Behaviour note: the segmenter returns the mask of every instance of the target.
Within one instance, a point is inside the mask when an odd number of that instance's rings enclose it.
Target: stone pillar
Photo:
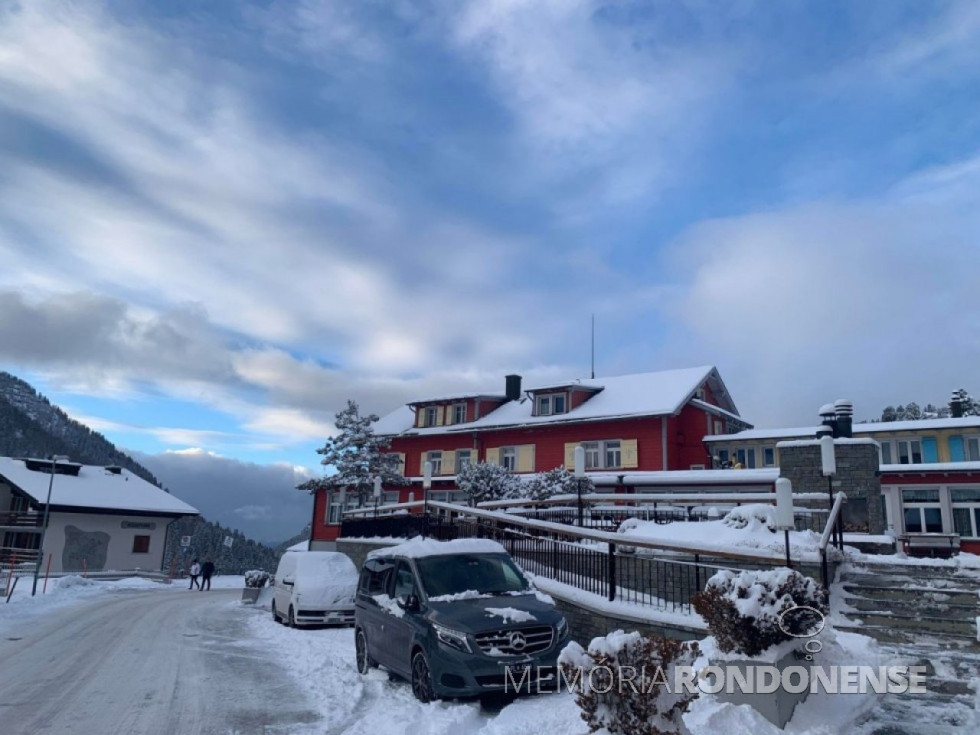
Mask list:
[[[848,497],[843,509],[844,531],[883,534],[886,527],[882,497],[879,467],[880,448],[877,442],[871,439],[838,438],[834,440],[837,472],[832,479],[834,492],[843,491]],[[819,440],[787,441],[778,443],[780,474],[792,482],[794,492],[812,492],[827,493],[828,481],[822,474],[821,450]]]

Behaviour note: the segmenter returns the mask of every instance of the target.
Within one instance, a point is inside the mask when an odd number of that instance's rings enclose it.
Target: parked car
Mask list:
[[[350,558],[338,552],[318,551],[287,551],[282,555],[275,576],[272,612],[274,620],[293,626],[354,622],[354,597],[359,573]]]
[[[397,546],[371,552],[361,571],[355,602],[355,646],[358,671],[363,674],[379,664],[411,682],[413,693],[422,703],[445,697],[464,697],[498,693],[531,693],[554,688],[558,680],[557,656],[569,639],[568,625],[549,597],[536,591],[502,546],[489,540],[464,539],[455,541],[413,540]]]

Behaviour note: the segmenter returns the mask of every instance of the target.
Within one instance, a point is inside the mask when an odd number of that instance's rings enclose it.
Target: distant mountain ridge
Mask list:
[[[117,448],[102,435],[72,419],[26,382],[6,372],[0,371],[0,456],[45,458],[56,454],[67,455],[73,461],[99,466],[116,465],[124,467],[136,475],[169,492],[149,470]],[[247,538],[239,532],[198,517],[182,519],[170,527],[164,558],[164,572],[185,569],[193,558],[214,557],[218,574],[241,574],[251,569],[275,570],[280,554],[276,550]],[[191,546],[181,548],[180,541],[183,536],[191,536]],[[231,549],[223,544],[227,536],[233,539]]]

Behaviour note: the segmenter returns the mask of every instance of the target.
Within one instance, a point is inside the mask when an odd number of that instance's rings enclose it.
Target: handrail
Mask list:
[[[821,572],[823,585],[827,592],[829,600],[830,588],[830,584],[827,554],[827,547],[832,533],[839,520],[843,504],[847,499],[846,495],[841,491],[837,492],[818,546],[821,559]],[[843,551],[843,534],[841,531],[839,541],[839,548]]]
[[[820,539],[819,548],[821,552],[825,551],[841,510],[843,504],[847,499],[846,495],[841,491],[837,491],[834,502],[827,520],[826,525]]]
[[[583,502],[607,501],[623,502],[627,508],[631,505],[646,505],[672,502],[697,504],[710,503],[776,503],[776,495],[771,492],[757,493],[635,493],[631,494],[619,493],[587,493],[582,495]],[[481,502],[476,505],[480,508],[491,509],[510,507],[549,505],[577,502],[578,494],[561,494],[538,500],[527,498],[520,498]],[[824,500],[827,496],[822,493],[796,493],[793,500]]]

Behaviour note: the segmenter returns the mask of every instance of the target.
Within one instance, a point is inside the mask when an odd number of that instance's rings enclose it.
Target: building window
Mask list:
[[[745,449],[738,449],[735,454],[737,460],[737,464],[741,464],[742,468],[756,468],[756,452],[754,448],[749,448]]]
[[[509,471],[516,471],[517,465],[517,447],[504,447],[500,449],[500,461],[503,468]]]
[[[719,435],[723,433],[723,423],[719,420],[713,420],[713,435]]]
[[[583,447],[585,456],[585,470],[601,468],[600,455],[600,442],[584,442],[580,445]]]
[[[536,415],[543,416],[561,414],[567,412],[565,394],[549,394],[537,396],[536,401]]]
[[[442,451],[428,451],[425,456],[426,461],[431,462],[432,475],[437,475],[442,474]]]
[[[975,538],[980,537],[980,488],[950,488],[954,532],[962,537]]]
[[[424,408],[423,422],[423,426],[428,427],[436,426],[437,421],[437,414],[438,408],[434,406],[429,406]]]
[[[775,447],[764,447],[762,451],[763,451],[763,466],[767,467],[771,467],[775,466]]]
[[[943,528],[938,488],[903,488],[902,495],[905,529],[906,533],[943,533]]]
[[[150,547],[150,535],[135,535],[133,541],[132,553],[149,553]]]
[[[920,440],[899,440],[897,443],[899,464],[921,464],[923,460],[922,455],[922,446]]]
[[[604,452],[605,462],[604,467],[609,468],[616,468],[621,466],[621,443],[617,440],[604,442]]]
[[[455,457],[455,473],[458,474],[463,468],[472,464],[472,450],[457,450]]]
[[[891,443],[886,441],[880,442],[881,450],[881,464],[889,465],[893,463],[892,456],[891,447]]]
[[[466,423],[466,404],[464,403],[453,404],[452,411],[452,424]]]
[[[980,461],[980,438],[976,437],[968,437],[965,442],[966,450],[966,459],[969,461]]]

